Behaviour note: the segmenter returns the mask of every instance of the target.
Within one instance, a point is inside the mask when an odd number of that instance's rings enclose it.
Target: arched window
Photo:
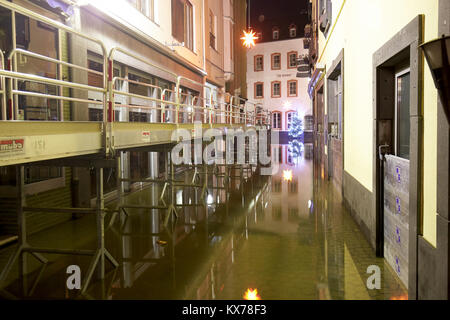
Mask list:
[[[282,125],[281,112],[277,111],[273,111],[275,112],[272,112],[272,128],[275,129],[281,130],[282,129]]]
[[[287,130],[290,130],[292,123],[294,117],[297,116],[297,112],[295,111],[290,111],[286,113],[286,126]]]

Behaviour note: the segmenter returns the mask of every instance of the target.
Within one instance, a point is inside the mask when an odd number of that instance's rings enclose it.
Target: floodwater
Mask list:
[[[262,176],[254,169],[216,166],[201,167],[194,186],[174,188],[173,203],[177,209],[178,218],[165,224],[166,210],[156,209],[126,209],[106,231],[106,247],[119,264],[117,269],[107,262],[105,281],[99,281],[95,272],[92,284],[84,295],[80,295],[80,291],[67,289],[67,266],[74,265],[80,266],[82,278],[86,274],[91,259],[86,256],[46,255],[50,261],[43,269],[32,257],[28,258],[29,273],[24,282],[17,279],[17,270],[12,270],[10,283],[0,294],[1,298],[55,299],[242,299],[247,289],[256,289],[261,299],[291,300],[296,299],[406,299],[408,293],[382,258],[376,258],[374,252],[342,204],[339,196],[330,184],[314,179],[311,146],[305,146],[300,155],[291,154],[286,145],[272,146],[279,165],[278,172],[271,176]],[[83,217],[60,225],[30,237],[30,243],[35,246],[86,249],[96,248],[96,228],[95,217]],[[169,204],[169,193],[160,201],[162,186],[150,185],[139,188],[125,197],[125,204],[154,206]],[[379,266],[381,273],[380,289],[367,289],[368,266]],[[178,173],[175,178],[189,184],[193,179],[193,170]],[[2,269],[13,248],[0,250],[0,268]],[[207,178],[207,190],[202,187]],[[108,226],[110,214],[105,219]]]

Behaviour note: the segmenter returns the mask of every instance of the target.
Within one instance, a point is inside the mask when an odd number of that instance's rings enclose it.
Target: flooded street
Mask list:
[[[201,166],[195,171],[178,169],[176,179],[183,185],[174,189],[174,204],[179,217],[165,221],[166,209],[132,209],[135,204],[152,206],[165,205],[168,199],[158,199],[163,185],[147,184],[126,196],[125,204],[130,206],[109,226],[110,216],[106,216],[106,247],[119,264],[117,270],[106,261],[106,279],[101,283],[94,277],[94,282],[83,296],[77,290],[69,291],[66,286],[68,265],[78,265],[84,278],[91,258],[82,256],[46,255],[51,260],[43,270],[33,257],[28,258],[30,274],[24,279],[25,289],[17,278],[17,270],[11,272],[10,284],[0,295],[4,298],[17,297],[35,299],[219,299],[241,300],[248,289],[256,289],[262,300],[321,299],[407,299],[406,291],[382,258],[376,258],[374,252],[347,211],[331,185],[314,178],[314,165],[307,147],[298,158],[290,152],[287,145],[272,146],[279,163],[279,170],[274,176],[260,176],[257,168],[248,166]],[[30,243],[36,246],[73,247],[84,249],[95,247],[95,217],[88,216],[59,225],[30,237]],[[381,290],[369,290],[366,285],[368,277],[367,268],[374,265],[381,269]],[[0,251],[0,269],[5,264],[13,249],[9,247]],[[109,203],[108,207],[114,208],[115,203]]]

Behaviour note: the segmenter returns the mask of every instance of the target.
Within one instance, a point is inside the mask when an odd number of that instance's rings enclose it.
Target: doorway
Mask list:
[[[423,61],[418,46],[422,41],[424,15],[419,15],[373,54],[374,99],[373,168],[373,189],[375,193],[373,207],[376,214],[376,247],[377,255],[385,258],[407,288],[410,299],[417,299],[417,248],[418,236],[421,232],[422,190],[422,159],[423,113],[421,104],[423,91]]]

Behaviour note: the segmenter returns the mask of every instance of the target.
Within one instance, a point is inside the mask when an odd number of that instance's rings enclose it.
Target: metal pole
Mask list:
[[[27,246],[26,231],[26,217],[23,208],[25,205],[24,180],[24,165],[16,166],[16,175],[17,197],[17,208],[18,230],[18,239],[20,248]],[[21,250],[19,254],[19,279],[21,280],[23,293],[25,296],[27,292],[27,283],[26,279],[27,269],[27,264],[26,253]]]
[[[96,168],[97,192],[96,191],[97,196],[96,203],[97,207],[96,208],[97,230],[97,246],[100,253],[100,264],[99,275],[100,279],[104,279],[105,273],[105,252],[104,229],[104,210],[103,175],[103,168],[99,167],[101,168]]]

